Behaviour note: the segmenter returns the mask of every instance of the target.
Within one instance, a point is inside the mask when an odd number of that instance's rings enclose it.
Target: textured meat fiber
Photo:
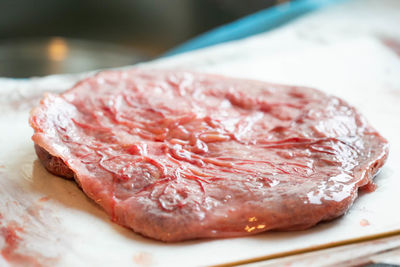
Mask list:
[[[278,85],[198,73],[133,69],[124,71],[105,71],[82,81],[61,95],[47,94],[39,106],[31,112],[30,123],[34,130],[33,140],[37,146],[38,156],[48,170],[61,176],[73,176],[85,193],[102,207],[114,221],[146,236],[165,241],[177,241],[196,238],[242,236],[274,229],[285,230],[305,229],[321,221],[333,219],[345,213],[357,196],[358,188],[370,184],[374,175],[383,164],[388,152],[386,140],[377,133],[355,109],[342,100],[310,88]]]

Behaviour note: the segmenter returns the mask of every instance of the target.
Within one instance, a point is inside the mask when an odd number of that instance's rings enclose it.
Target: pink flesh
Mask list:
[[[113,220],[142,234],[159,240],[170,241],[209,237],[243,236],[274,229],[294,230],[307,228],[319,222],[340,216],[350,207],[357,195],[357,189],[370,183],[374,175],[383,164],[387,155],[387,142],[350,106],[340,99],[309,88],[286,86],[187,72],[130,70],[104,72],[82,81],[70,90],[60,95],[47,94],[40,106],[32,111],[30,122],[35,131],[33,141],[52,155],[61,158],[74,173],[84,192],[106,210]]]

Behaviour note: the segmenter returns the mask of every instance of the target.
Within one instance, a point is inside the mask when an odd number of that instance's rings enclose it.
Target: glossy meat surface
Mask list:
[[[177,241],[197,238],[243,236],[274,229],[285,230],[305,229],[323,220],[329,220],[344,214],[356,198],[358,188],[370,184],[375,173],[383,165],[388,153],[386,140],[377,133],[355,109],[340,99],[309,88],[278,85],[198,73],[133,69],[133,70],[103,72],[82,81],[61,95],[48,94],[31,114],[30,123],[35,132],[33,136],[39,158],[48,170],[61,176],[72,175],[87,195],[105,209],[114,221],[146,236],[165,241]]]

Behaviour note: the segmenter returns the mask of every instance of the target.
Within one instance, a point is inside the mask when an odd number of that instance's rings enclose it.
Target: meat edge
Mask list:
[[[250,234],[255,234],[269,230],[274,230],[281,231],[279,230],[291,231],[304,230],[324,221],[329,221],[341,216],[347,211],[357,197],[358,193],[358,190],[372,183],[373,179],[379,170],[384,164],[388,156],[388,146],[386,142],[381,153],[365,163],[367,166],[362,174],[358,179],[359,182],[355,184],[355,188],[353,194],[341,206],[340,211],[336,210],[333,217],[331,214],[322,218],[315,222],[305,225],[301,224],[301,225],[292,226],[288,228],[283,225],[280,227],[271,227],[271,228],[253,232]],[[45,149],[37,144],[34,144],[35,151],[40,161],[48,172],[66,179],[74,179],[78,186],[82,189],[78,178],[75,174],[63,161],[60,157],[54,156]],[[162,238],[153,236],[151,230],[149,233],[147,227],[144,229],[138,229],[129,223],[122,221],[116,223],[118,223],[135,231],[135,232],[148,237],[157,239],[166,242],[176,242],[184,240],[189,240],[199,238],[211,238],[215,236],[211,234],[207,236],[179,236],[179,239],[170,238],[171,235],[162,236]],[[242,232],[232,232],[222,236],[219,235],[215,237],[229,237],[241,236]]]

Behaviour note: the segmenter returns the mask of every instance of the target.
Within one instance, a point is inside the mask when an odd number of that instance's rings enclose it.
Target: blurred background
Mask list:
[[[0,0],[0,77],[11,77],[18,78],[63,73],[74,73],[90,70],[128,65],[158,57],[174,47],[198,35],[216,27],[233,21],[244,16],[286,1],[270,0],[170,0],[166,1],[146,0],[41,0],[37,1],[25,0]]]

